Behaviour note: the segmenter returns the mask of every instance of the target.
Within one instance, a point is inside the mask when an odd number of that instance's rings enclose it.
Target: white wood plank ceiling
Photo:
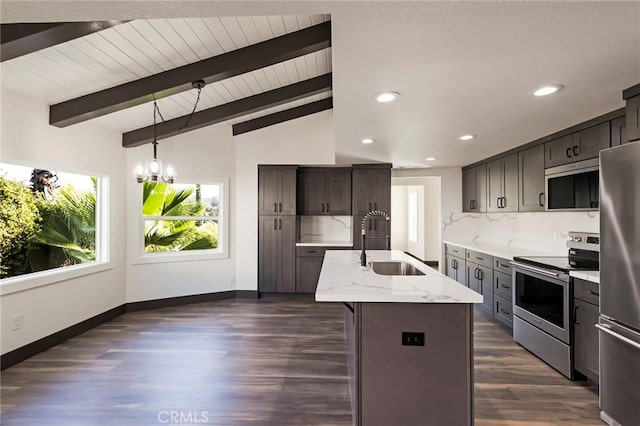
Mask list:
[[[308,15],[191,18],[136,20],[4,62],[1,66],[3,89],[7,89],[39,99],[50,105],[152,75],[315,25],[330,20],[330,14]],[[331,49],[329,48],[205,86],[202,91],[198,110],[209,108],[331,72]],[[153,105],[148,103],[97,118],[93,122],[124,132],[153,124]],[[190,114],[196,97],[196,89],[157,100],[159,107],[165,120]],[[329,97],[329,93],[313,96],[232,121],[236,123]]]

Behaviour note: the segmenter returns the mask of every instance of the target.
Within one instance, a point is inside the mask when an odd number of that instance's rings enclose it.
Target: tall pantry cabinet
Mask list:
[[[292,293],[296,291],[296,178],[297,166],[258,166],[258,211],[259,215],[258,238],[258,292],[275,292]]]

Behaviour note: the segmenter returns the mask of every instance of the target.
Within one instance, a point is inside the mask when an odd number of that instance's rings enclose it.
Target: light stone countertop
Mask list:
[[[367,262],[376,261],[402,261],[410,264],[425,274],[421,276],[392,276],[375,274],[370,268],[364,272],[360,268],[360,251],[350,250],[340,250],[336,251],[328,251],[325,255],[315,297],[316,301],[323,302],[383,302],[406,303],[483,303],[482,295],[464,286],[426,265],[398,250],[367,250]]]
[[[477,251],[500,258],[511,260],[516,256],[558,256],[558,253],[546,252],[539,250],[527,248],[511,246],[507,244],[501,244],[478,240],[463,240],[452,239],[443,241],[446,244],[457,246],[467,249]]]
[[[353,243],[350,241],[333,241],[329,240],[323,241],[318,240],[314,241],[310,241],[301,241],[296,243],[296,246],[320,246],[343,247],[352,247]]]
[[[596,283],[600,284],[600,272],[598,271],[570,271],[569,276],[577,278]]]

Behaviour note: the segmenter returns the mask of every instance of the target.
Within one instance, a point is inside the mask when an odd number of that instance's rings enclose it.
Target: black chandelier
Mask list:
[[[154,182],[161,181],[173,183],[177,175],[177,168],[172,164],[167,164],[163,167],[162,161],[157,159],[157,116],[159,115],[163,123],[165,121],[159,109],[154,94],[153,97],[154,116],[153,127],[153,158],[144,162],[137,162],[133,168],[133,175],[138,183],[146,182],[150,181]],[[187,118],[185,124],[177,130],[183,130],[188,124],[196,111],[199,101],[202,89],[206,85],[203,80],[192,81],[192,87],[198,90],[196,100],[193,109]]]

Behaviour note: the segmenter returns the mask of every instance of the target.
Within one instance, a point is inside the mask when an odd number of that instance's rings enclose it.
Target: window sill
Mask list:
[[[113,269],[111,262],[92,262],[91,264],[77,265],[13,277],[0,280],[0,296],[3,296],[52,284],[59,282],[73,279]]]
[[[229,257],[228,253],[220,252],[200,252],[188,253],[184,252],[180,253],[171,252],[167,253],[157,253],[140,255],[136,260],[131,263],[134,265],[167,263],[180,262],[201,261],[223,259],[228,259]]]

